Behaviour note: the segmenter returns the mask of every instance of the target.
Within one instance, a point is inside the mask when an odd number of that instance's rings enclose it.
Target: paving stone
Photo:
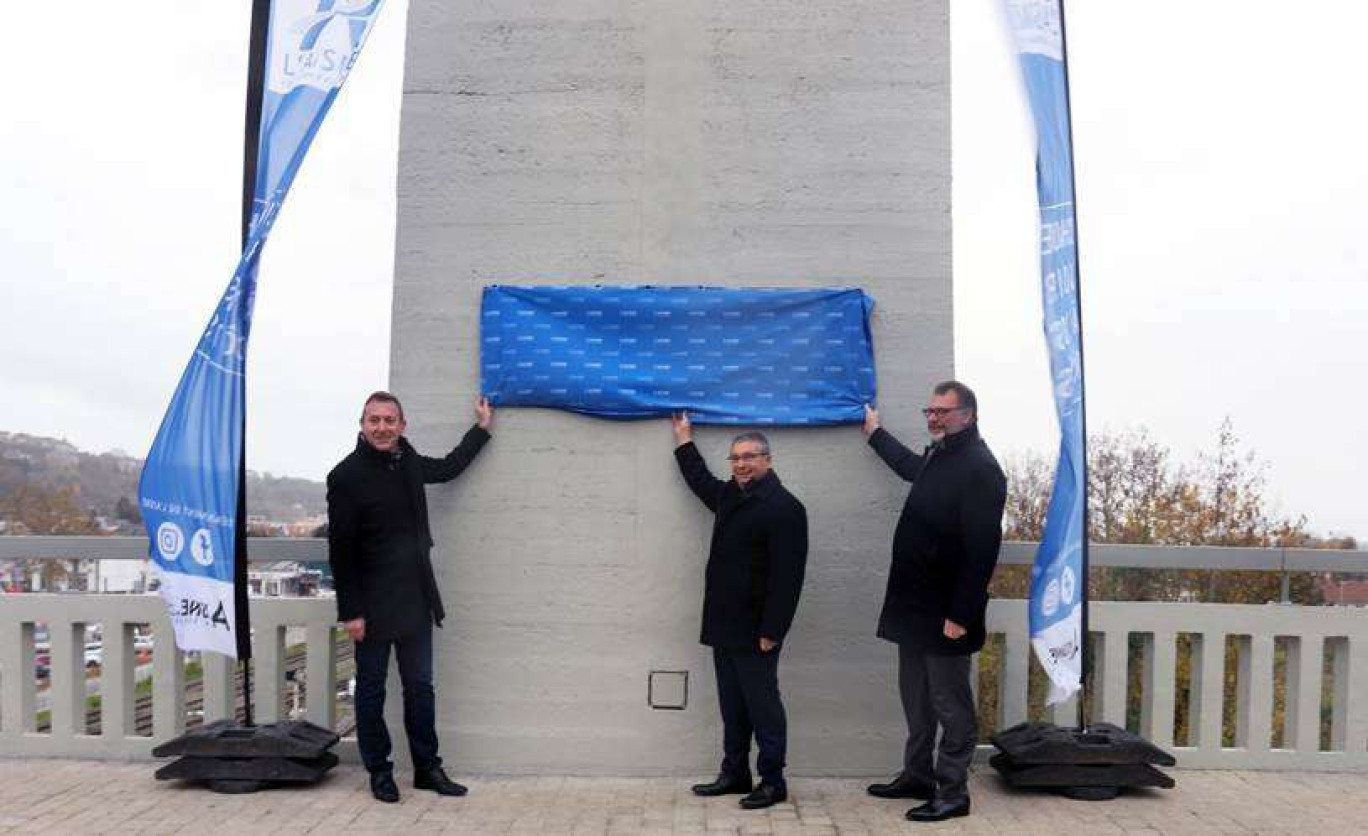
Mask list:
[[[1173,790],[1129,794],[1109,802],[1079,802],[1056,796],[1011,790],[988,771],[975,771],[971,785],[975,814],[930,828],[916,828],[902,816],[914,802],[871,799],[863,791],[868,779],[791,779],[792,802],[762,811],[740,811],[734,798],[699,799],[688,793],[689,780],[543,777],[470,779],[471,796],[453,800],[405,788],[402,802],[386,806],[370,799],[364,773],[356,766],[340,766],[322,785],[235,796],[153,780],[149,763],[0,759],[0,833],[227,833],[296,834],[433,833],[592,836],[721,836],[878,836],[915,833],[1060,835],[1313,833],[1322,836],[1363,831],[1368,818],[1368,776],[1351,774],[1174,771],[1179,786]]]

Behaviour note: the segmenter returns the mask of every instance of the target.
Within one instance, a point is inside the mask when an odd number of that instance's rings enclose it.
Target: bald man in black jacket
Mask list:
[[[691,490],[715,516],[705,580],[701,643],[712,647],[724,730],[724,758],[716,781],[692,787],[697,795],[746,794],[740,803],[745,809],[762,809],[785,800],[786,717],[778,689],[777,666],[782,643],[792,623],[802,587],[807,549],[807,520],[804,506],[784,487],[772,469],[769,441],[759,432],[742,433],[732,443],[729,456],[733,478],[725,482],[713,476],[692,440],[692,429],[686,414],[673,417],[677,465]],[[753,789],[749,762],[750,740],[753,734],[759,747],[757,767],[762,783]]]

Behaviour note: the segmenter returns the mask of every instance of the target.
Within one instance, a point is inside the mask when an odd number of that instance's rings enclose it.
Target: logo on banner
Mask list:
[[[223,600],[207,601],[182,596],[178,601],[173,601],[169,608],[169,615],[175,626],[180,629],[191,628],[220,628],[232,632]]]
[[[164,561],[173,562],[178,558],[184,546],[184,534],[178,525],[170,521],[162,523],[158,528],[156,540],[158,552]]]
[[[1058,0],[1006,0],[1005,7],[1020,52],[1040,54],[1058,61],[1062,60],[1062,31]]]
[[[294,4],[278,2],[279,18],[294,19],[292,24],[276,24],[282,34],[273,43],[267,86],[271,91],[283,94],[303,85],[327,92],[340,87],[348,74],[381,0],[314,0],[310,2],[295,0]]]
[[[1059,580],[1050,580],[1046,586],[1041,606],[1042,610],[1046,617],[1053,617],[1057,611],[1059,606],[1061,594]]]
[[[214,556],[212,540],[209,530],[200,527],[194,534],[191,543],[191,555],[195,562],[202,566],[208,567],[214,563]]]
[[[1052,664],[1057,665],[1071,661],[1077,657],[1079,653],[1079,647],[1077,642],[1072,639],[1058,646],[1048,647],[1047,652],[1048,659]]]

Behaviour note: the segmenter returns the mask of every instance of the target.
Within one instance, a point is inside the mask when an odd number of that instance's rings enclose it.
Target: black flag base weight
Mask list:
[[[1154,787],[1167,789],[1176,786],[1173,779],[1157,769],[1154,765],[1171,767],[1177,764],[1173,756],[1135,734],[1108,723],[1093,724],[1084,729],[1060,727],[1049,723],[1023,723],[1000,732],[990,740],[1000,751],[990,758],[990,763],[1011,787],[1052,790],[1079,800],[1110,800],[1130,788]]]
[[[280,785],[314,784],[339,762],[337,756],[328,750],[341,739],[329,729],[305,721],[289,721],[259,726],[249,726],[228,720],[221,720],[190,731],[153,749],[155,757],[181,757],[156,771],[155,778],[162,780],[184,780],[204,783],[213,791],[223,793],[249,793]]]

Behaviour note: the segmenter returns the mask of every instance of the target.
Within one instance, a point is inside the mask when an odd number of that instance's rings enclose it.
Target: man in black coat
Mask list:
[[[691,788],[698,795],[746,794],[739,804],[745,809],[762,809],[788,799],[784,775],[787,735],[786,717],[778,689],[777,666],[782,643],[794,617],[802,587],[807,549],[807,520],[804,506],[783,486],[773,470],[768,440],[759,432],[742,433],[733,440],[728,458],[734,478],[725,482],[713,476],[692,440],[692,427],[686,413],[673,416],[676,461],[688,486],[715,516],[705,580],[701,643],[712,647],[724,733],[724,756],[717,780]],[[749,760],[752,734],[759,748],[757,767],[762,783],[753,789]]]
[[[422,457],[402,435],[406,426],[400,401],[388,392],[375,392],[365,401],[356,448],[327,477],[329,561],[333,572],[339,618],[355,643],[356,682],[355,705],[359,749],[376,798],[390,803],[400,800],[390,761],[391,743],[383,715],[386,677],[392,647],[396,655],[403,689],[404,724],[415,771],[414,788],[433,790],[443,795],[464,795],[467,788],[449,779],[442,769],[435,726],[431,626],[440,626],[445,615],[429,555],[432,548],[424,485],[450,481],[462,473],[488,441],[494,411],[485,398],[476,403],[477,423],[445,458]]]
[[[984,645],[988,588],[998,557],[1006,492],[1006,477],[977,429],[977,400],[972,390],[954,380],[936,385],[930,405],[923,410],[933,442],[919,456],[880,427],[878,412],[866,406],[865,430],[869,444],[892,470],[912,485],[894,534],[891,568],[877,635],[898,645],[900,694],[909,727],[902,772],[890,782],[871,785],[867,791],[880,798],[921,798],[928,802],[907,812],[912,821],[936,821],[969,814],[968,767],[975,748],[976,714],[970,682],[970,657]],[[937,724],[943,733],[932,766]]]

